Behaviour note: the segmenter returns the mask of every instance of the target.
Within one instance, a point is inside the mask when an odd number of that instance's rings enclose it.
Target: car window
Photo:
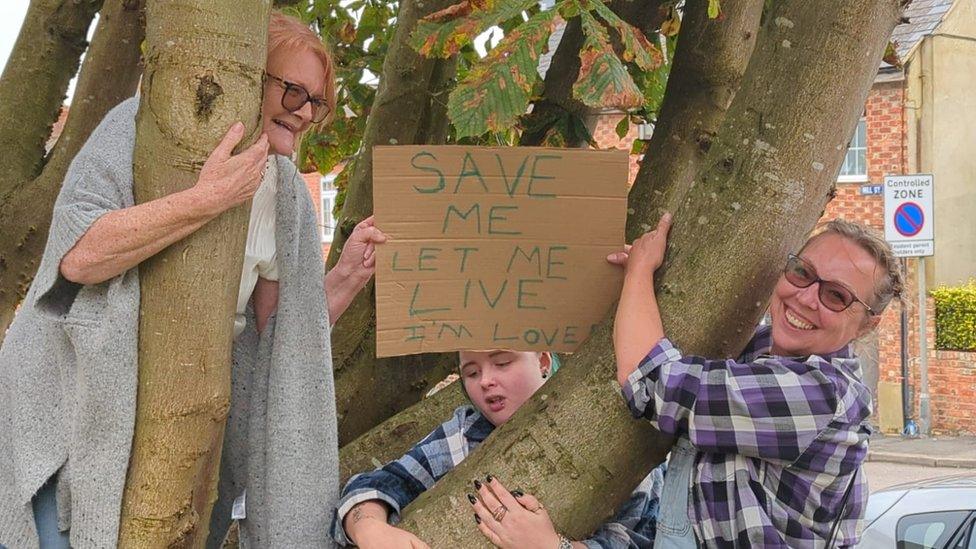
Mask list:
[[[908,515],[901,518],[897,524],[897,549],[941,549],[959,528],[969,515],[969,511],[949,511]]]
[[[970,519],[969,530],[968,535],[965,537],[961,538],[960,546],[964,549],[976,549],[976,514],[974,517]],[[968,545],[966,542],[967,536],[968,538]]]
[[[973,512],[967,521],[953,539],[948,542],[951,549],[976,549],[976,512]]]

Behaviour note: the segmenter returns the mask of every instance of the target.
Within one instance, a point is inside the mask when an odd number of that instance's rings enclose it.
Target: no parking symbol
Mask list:
[[[922,208],[917,204],[913,202],[906,202],[897,207],[894,214],[894,222],[897,232],[901,235],[907,237],[912,237],[921,232],[925,222],[925,217]]]
[[[907,257],[917,257],[933,255],[934,251],[933,216],[933,176],[929,174],[917,174],[898,176],[886,176],[884,180],[885,236],[898,256]]]

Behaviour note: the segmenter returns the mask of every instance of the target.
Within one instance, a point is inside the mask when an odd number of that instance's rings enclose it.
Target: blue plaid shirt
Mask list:
[[[493,425],[471,406],[460,406],[454,413],[451,419],[445,422],[412,448],[402,457],[375,470],[352,477],[343,489],[333,525],[333,538],[342,545],[353,545],[342,527],[343,518],[358,503],[369,500],[380,500],[389,505],[392,510],[389,520],[390,524],[399,523],[401,510],[464,460],[470,452],[477,448],[494,429]],[[619,549],[652,548],[655,534],[659,497],[663,484],[663,466],[653,470],[639,485],[611,522],[603,524],[584,544],[593,549]]]
[[[872,404],[870,390],[862,383],[859,363],[847,346],[833,353],[794,358],[769,355],[772,343],[770,327],[760,326],[738,360],[712,360],[684,355],[665,337],[655,344],[622,391],[634,416],[653,420],[662,432],[687,436],[698,451],[693,472],[689,513],[699,540],[709,547],[822,547],[838,514],[846,488],[856,478],[835,542],[839,548],[856,544],[868,494],[865,476],[857,473],[867,453]]]

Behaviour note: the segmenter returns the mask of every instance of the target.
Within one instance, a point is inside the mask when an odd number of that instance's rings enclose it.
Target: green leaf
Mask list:
[[[718,17],[720,13],[720,0],[709,0],[708,5],[707,14],[710,19],[714,19]]]
[[[633,62],[641,69],[645,71],[652,70],[660,66],[663,58],[660,51],[653,45],[641,31],[621,19],[600,0],[586,0],[589,6],[612,28],[619,34],[623,47],[622,58],[628,62]]]
[[[583,46],[580,53],[581,66],[578,78],[573,87],[574,96],[589,107],[612,107],[628,110],[640,107],[643,103],[643,96],[621,61],[614,53],[609,41],[609,36],[604,28],[589,11],[581,10],[580,14],[582,26],[585,37]]]
[[[536,14],[508,35],[479,62],[475,64],[451,94],[448,103],[448,114],[455,127],[457,137],[478,136],[488,131],[499,132],[505,131],[514,126],[518,118],[526,112],[534,83],[539,79],[537,67],[541,53],[554,26],[555,9]]]
[[[420,21],[410,37],[410,45],[423,56],[430,57],[439,57],[446,58],[458,53],[462,46],[470,43],[485,30],[504,21],[514,18],[536,3],[536,0],[465,0],[460,3],[431,14]]]
[[[672,66],[677,37],[666,37],[665,49],[667,54],[662,64],[654,70],[645,72],[639,75],[638,85],[644,92],[646,115],[649,120],[655,120],[663,102],[670,71]]]
[[[616,126],[615,131],[617,135],[620,139],[624,139],[627,135],[629,131],[630,121],[628,116],[624,116]]]

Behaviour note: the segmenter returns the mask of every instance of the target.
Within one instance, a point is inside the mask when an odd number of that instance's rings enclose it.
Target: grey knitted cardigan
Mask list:
[[[55,208],[47,246],[34,282],[0,349],[0,544],[19,549],[39,546],[30,505],[33,494],[53,475],[58,474],[58,504],[62,528],[70,527],[71,545],[77,548],[113,547],[117,542],[122,493],[131,448],[136,394],[139,282],[136,268],[99,285],[81,286],[66,281],[58,272],[62,257],[100,216],[112,210],[132,206],[132,165],[137,99],[124,101],[104,118],[70,166]],[[259,338],[250,313],[246,330],[234,342],[231,409],[224,441],[218,502],[214,510],[209,547],[215,546],[229,524],[231,503],[246,490],[246,519],[241,522],[244,547],[331,547],[327,530],[338,491],[337,436],[329,330],[319,233],[311,200],[292,162],[278,156],[278,176],[276,241],[280,278],[278,311]]]

